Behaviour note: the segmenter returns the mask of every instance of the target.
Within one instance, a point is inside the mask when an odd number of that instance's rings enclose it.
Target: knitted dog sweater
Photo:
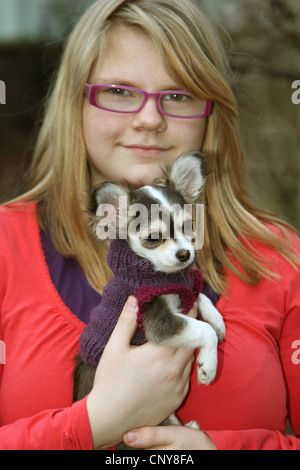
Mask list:
[[[110,267],[115,276],[105,287],[100,304],[92,311],[89,323],[84,329],[80,337],[80,347],[79,354],[85,362],[96,368],[103,351],[111,335],[127,299],[131,295],[135,295],[138,302],[137,322],[139,327],[133,337],[132,344],[139,345],[146,342],[143,327],[143,314],[147,303],[156,296],[166,294],[179,294],[181,301],[181,310],[185,315],[191,310],[202,289],[202,276],[199,270],[191,270],[189,267],[176,273],[163,273],[155,270],[152,264],[134,253],[126,242],[126,240],[112,240],[107,258]]]

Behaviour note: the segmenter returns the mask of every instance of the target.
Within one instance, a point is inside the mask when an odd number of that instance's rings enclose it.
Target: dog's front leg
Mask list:
[[[215,377],[217,368],[217,352],[218,338],[215,331],[208,323],[191,318],[177,312],[175,315],[181,318],[185,321],[185,326],[179,334],[167,339],[163,340],[162,343],[170,346],[179,347],[189,347],[195,349],[199,349],[199,353],[197,359],[197,376],[198,382],[207,385],[213,381]]]
[[[217,363],[217,352],[218,338],[216,332],[208,323],[194,319],[180,313],[179,305],[180,301],[178,295],[162,295],[152,300],[147,306],[144,317],[144,326],[147,339],[154,342],[174,347],[186,347],[194,349],[200,349],[197,360],[198,366],[197,374],[199,383],[208,384],[214,379],[216,373]]]
[[[226,330],[224,322],[222,317],[218,310],[215,307],[209,298],[205,294],[200,294],[198,298],[198,306],[200,310],[202,319],[210,324],[215,330],[218,337],[220,343],[222,342],[225,336]]]

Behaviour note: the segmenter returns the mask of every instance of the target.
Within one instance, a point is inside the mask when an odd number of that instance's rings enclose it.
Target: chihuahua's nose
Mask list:
[[[185,262],[189,260],[191,255],[190,251],[189,250],[181,249],[183,250],[179,250],[176,254],[177,259],[182,262]]]

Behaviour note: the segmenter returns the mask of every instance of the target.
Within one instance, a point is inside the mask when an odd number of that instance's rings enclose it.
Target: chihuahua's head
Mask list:
[[[204,182],[204,155],[200,152],[188,152],[179,156],[172,165],[162,168],[162,177],[154,182],[154,186],[145,186],[138,189],[132,190],[127,186],[113,183],[102,183],[95,187],[93,195],[98,207],[96,214],[98,220],[96,231],[97,236],[100,240],[117,238],[126,239],[133,251],[138,255],[151,262],[157,271],[167,272],[175,272],[185,268],[193,262],[195,257],[195,251],[193,225],[193,208],[199,201]]]

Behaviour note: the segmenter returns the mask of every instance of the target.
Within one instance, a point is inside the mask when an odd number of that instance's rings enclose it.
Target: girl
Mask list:
[[[1,261],[0,288],[1,316],[0,337],[6,344],[6,364],[0,367],[0,448],[107,449],[122,440],[136,448],[167,449],[300,449],[300,438],[283,435],[288,416],[296,436],[300,434],[300,373],[293,358],[294,346],[300,338],[299,237],[296,231],[273,215],[259,209],[247,198],[243,181],[243,158],[237,127],[236,103],[229,86],[226,61],[213,29],[204,15],[188,0],[99,0],[87,11],[70,36],[48,101],[31,168],[28,192],[1,208],[0,257]],[[192,351],[148,344],[132,348],[129,343],[136,329],[136,307],[134,298],[129,299],[98,366],[93,389],[86,398],[72,405],[72,372],[80,334],[92,308],[100,302],[102,290],[111,275],[106,264],[107,247],[92,239],[88,226],[88,210],[91,206],[90,188],[101,181],[127,181],[133,187],[149,184],[159,175],[160,164],[171,163],[181,152],[201,149],[206,153],[208,174],[201,201],[205,206],[205,242],[198,259],[212,298],[226,321],[227,337],[219,347],[219,365],[215,382],[207,387],[197,386]],[[159,422],[179,407],[177,413],[182,422],[197,420],[202,431],[183,427],[156,427]],[[144,92],[161,92],[157,98]]]

